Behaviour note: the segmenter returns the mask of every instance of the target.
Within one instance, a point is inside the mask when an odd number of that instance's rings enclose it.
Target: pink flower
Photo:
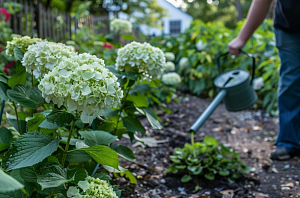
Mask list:
[[[111,49],[115,48],[110,44],[105,42],[103,46],[103,48],[107,48]]]
[[[3,49],[0,45],[0,51]]]
[[[1,13],[5,15],[6,18],[5,21],[9,21],[9,20],[11,16],[6,9],[0,8],[0,15]]]
[[[10,63],[6,64],[4,68],[4,72],[8,75],[9,75],[9,73],[8,69],[14,65],[15,63],[15,61],[11,61]]]

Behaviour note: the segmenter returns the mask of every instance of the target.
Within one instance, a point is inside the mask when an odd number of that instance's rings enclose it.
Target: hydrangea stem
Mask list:
[[[118,126],[118,124],[120,120],[121,114],[123,110],[126,100],[127,97],[131,88],[132,87],[129,87],[126,92],[124,99],[124,100],[120,109],[120,112],[119,112],[117,121],[115,130],[114,131],[114,135],[116,133]]]
[[[33,70],[31,75],[32,81],[32,87],[34,87],[34,79]]]
[[[32,85],[33,88],[34,86],[34,78],[33,71],[31,71]],[[34,109],[32,109],[31,111],[31,115],[33,118],[34,113]]]
[[[17,110],[17,106],[15,102],[13,100],[13,105],[15,110],[17,121],[18,130],[21,135],[23,134],[21,130],[20,123],[19,122],[19,118]]]
[[[66,160],[66,158],[68,151],[70,142],[72,135],[75,125],[75,123],[77,122],[73,121],[72,120],[71,127],[67,141],[64,151],[64,153],[62,159],[61,166],[62,164],[63,168]]]

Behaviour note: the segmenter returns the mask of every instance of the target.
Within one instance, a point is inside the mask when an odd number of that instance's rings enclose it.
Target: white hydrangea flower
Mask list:
[[[167,85],[170,85],[175,86],[179,84],[180,82],[181,84],[181,78],[177,73],[173,72],[165,74],[162,75],[162,82]]]
[[[14,37],[12,41],[8,41],[7,43],[6,50],[6,54],[10,56],[13,56],[14,54],[14,48],[17,47],[22,51],[25,53],[27,50],[28,46],[29,46],[38,42],[40,42],[43,40],[39,38],[30,38],[29,36],[25,36],[23,37]]]
[[[77,141],[75,144],[76,149],[86,148],[90,147],[83,142],[85,141],[79,140],[81,141]]]
[[[110,25],[110,29],[113,31],[118,32],[131,33],[132,31],[132,24],[131,22],[127,20],[120,19],[114,18],[116,19],[111,20]]]
[[[85,53],[84,54],[76,55],[70,58],[64,57],[62,59],[52,71],[45,75],[38,86],[41,91],[43,96],[47,102],[51,101],[59,107],[63,105],[67,107],[69,111],[76,111],[81,112],[81,117],[82,122],[91,124],[93,120],[107,108],[116,107],[120,102],[123,96],[123,92],[119,86],[121,85],[117,82],[117,78],[114,74],[104,67],[104,61],[96,57],[96,56]]]
[[[26,71],[29,73],[33,73],[34,77],[38,79],[38,78],[42,78],[45,74],[52,70],[62,59],[64,57],[71,57],[75,55],[76,54],[73,48],[60,43],[44,42],[38,42],[35,44],[33,44],[28,47],[27,51],[24,55],[22,62],[22,65],[26,67]]]
[[[166,63],[166,65],[164,69],[167,70],[171,71],[175,70],[175,64],[173,62],[169,61]]]
[[[93,197],[98,198],[118,198],[118,197],[112,187],[105,181],[98,178],[94,178],[89,176],[83,181],[79,181],[78,185],[83,191],[83,193],[81,195],[82,197],[87,198]],[[75,198],[75,196],[72,196],[70,197]]]
[[[203,43],[203,42],[204,41],[200,40],[196,43],[195,47],[196,45],[197,50],[201,51],[205,49],[207,45],[207,43]]]
[[[186,57],[182,57],[179,62],[179,66],[180,68],[184,68],[188,65],[189,61],[190,60]]]
[[[74,197],[79,194],[80,196],[79,192],[79,189],[78,188],[74,186],[70,186],[67,192],[67,197]]]
[[[255,90],[259,90],[264,86],[264,82],[262,77],[257,77],[259,78],[254,79],[252,83],[253,83],[253,89]]]
[[[166,44],[166,45],[168,48],[172,48],[173,46],[173,45],[169,40]]]
[[[166,52],[165,55],[167,61],[174,61],[175,60],[175,56],[174,53],[170,52]]]
[[[159,77],[165,67],[166,63],[165,55],[159,48],[151,46],[149,43],[145,43],[131,42],[118,50],[118,55],[116,61],[116,69],[120,71],[131,71],[140,72],[142,79],[150,79]]]

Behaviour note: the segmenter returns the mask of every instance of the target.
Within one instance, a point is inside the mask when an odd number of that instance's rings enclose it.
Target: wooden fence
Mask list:
[[[65,13],[57,12],[47,8],[42,4],[40,0],[0,0],[0,7],[4,7],[3,6],[5,2],[10,2],[19,3],[21,6],[18,12],[11,16],[11,23],[10,25],[13,30],[13,33],[23,35],[21,36],[27,35],[33,37],[46,38],[55,42],[68,40],[72,38],[72,34],[76,34],[76,32],[84,25],[88,25],[92,33],[97,34],[110,34],[109,23],[109,18],[107,15],[103,16],[98,16],[90,15],[77,19],[75,17],[71,17],[69,13]]]

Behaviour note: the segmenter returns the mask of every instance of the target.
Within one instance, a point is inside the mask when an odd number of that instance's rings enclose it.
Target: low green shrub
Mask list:
[[[170,155],[169,157],[172,163],[169,167],[165,172],[167,173],[180,174],[184,174],[181,178],[181,182],[188,182],[192,180],[193,176],[203,176],[209,180],[214,180],[217,176],[217,175],[225,177],[231,182],[232,182],[239,178],[241,173],[247,173],[250,171],[250,167],[247,167],[245,163],[239,160],[240,154],[227,147],[226,148],[223,144],[219,144],[215,138],[211,136],[205,136],[203,142],[198,142],[191,144],[186,143],[183,148],[174,148],[174,155]]]

